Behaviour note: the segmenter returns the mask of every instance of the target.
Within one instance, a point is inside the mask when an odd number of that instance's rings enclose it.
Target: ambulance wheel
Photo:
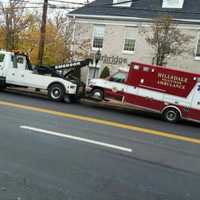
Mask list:
[[[180,114],[178,110],[174,108],[168,108],[164,111],[163,116],[164,120],[169,122],[172,123],[177,123],[175,122],[179,121],[180,117]]]
[[[65,94],[63,86],[61,84],[55,83],[56,84],[52,84],[48,89],[48,95],[51,100],[58,102],[63,101],[64,97],[64,93]]]
[[[93,90],[92,89],[91,95],[92,99],[99,101],[103,101],[104,97],[104,93],[102,89],[97,88]]]

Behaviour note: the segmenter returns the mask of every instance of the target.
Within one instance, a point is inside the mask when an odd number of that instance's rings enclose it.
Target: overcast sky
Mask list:
[[[55,0],[55,2],[56,4],[56,1],[59,2],[60,1],[60,4],[65,5],[67,2],[83,3],[85,3],[87,2],[87,0]],[[41,3],[45,1],[43,0],[25,0],[28,1],[31,3],[32,2],[40,2]],[[8,2],[8,0],[0,0],[0,2]],[[54,3],[53,0],[51,0],[53,1],[49,0],[49,3]],[[95,1],[93,0],[89,0],[89,2]],[[65,2],[66,2],[66,3],[62,3],[62,1]]]
[[[67,2],[82,3],[87,3],[87,0],[49,0],[49,4],[57,6],[67,7],[74,8],[74,7],[76,8],[81,6],[82,5],[72,4],[71,4]],[[42,3],[45,1],[43,0],[25,0],[31,3],[26,6],[31,7],[38,7],[42,8],[42,5],[38,4],[33,4],[36,3]],[[6,5],[9,0],[0,0],[0,2],[6,3],[4,4]],[[60,10],[62,12],[65,10],[63,9],[54,9],[56,12],[56,10],[58,11]],[[93,0],[89,0],[89,2],[95,1]],[[31,9],[35,10],[35,8],[30,9],[33,10]],[[70,9],[67,11],[71,11],[71,9]],[[66,8],[65,13],[67,10],[67,9]],[[50,10],[52,10],[51,8]],[[67,3],[64,3],[65,2]]]
[[[81,3],[85,3],[88,1],[86,0],[62,0],[60,1],[70,2]],[[43,0],[31,0],[33,1],[29,0],[31,2],[37,1],[38,2],[43,2]],[[93,0],[89,0],[89,2],[95,1]],[[49,0],[49,1],[50,1],[51,0]],[[60,0],[58,0],[58,1],[59,1]]]

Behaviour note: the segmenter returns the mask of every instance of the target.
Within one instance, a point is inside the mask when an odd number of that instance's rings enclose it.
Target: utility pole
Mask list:
[[[39,50],[38,51],[38,64],[41,65],[43,61],[44,47],[45,43],[46,27],[47,12],[48,6],[48,0],[44,0],[43,9],[42,20],[40,32]]]

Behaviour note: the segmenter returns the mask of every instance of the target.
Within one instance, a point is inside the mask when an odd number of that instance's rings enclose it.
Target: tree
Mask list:
[[[25,12],[26,5],[24,0],[9,0],[6,4],[0,3],[0,7],[2,11],[0,14],[0,48],[9,50],[18,49],[29,54],[32,64],[37,64],[38,47],[39,48],[38,42],[40,37],[41,15],[39,12],[26,10]],[[44,64],[47,65],[60,64],[68,61],[81,59],[86,57],[88,58],[89,53],[88,48],[90,45],[86,40],[79,42],[75,39],[74,35],[75,25],[75,20],[59,12],[56,16],[56,14],[47,20],[46,29],[46,33],[44,53]],[[73,48],[76,44],[79,48],[77,49]],[[76,26],[76,31],[78,28]],[[79,54],[81,56],[78,58]]]
[[[0,49],[5,49],[5,36],[3,28],[0,26]]]
[[[30,21],[27,28],[23,30],[19,33],[19,37],[18,48],[19,49],[22,51],[27,53],[30,57],[31,61],[35,64],[37,63],[38,45],[38,43],[40,36],[40,30],[39,32],[40,26],[40,17],[37,12],[35,12],[31,14],[27,14],[27,16],[24,16],[30,19]]]
[[[75,32],[78,32],[78,34],[82,34],[85,30],[79,26],[76,22],[74,18],[71,18],[61,13],[57,13],[53,19],[48,22],[48,24],[51,23],[51,24],[55,29],[57,33],[57,37],[53,37],[56,39],[60,41],[60,46],[59,50],[60,54],[59,54],[60,59],[62,56],[64,62],[76,59],[82,59],[87,58],[89,57],[90,41],[90,40],[84,38],[83,40],[78,40],[80,39],[75,37]]]
[[[54,21],[56,24],[57,30],[60,38],[64,41],[62,46],[63,58],[65,62],[68,61],[78,60],[88,58],[90,57],[90,49],[91,45],[90,44],[90,40],[84,38],[80,40],[79,37],[74,36],[77,35],[79,36],[86,31],[77,23],[76,24],[75,18],[73,18],[60,14],[59,14],[55,17]],[[78,68],[73,74],[73,76],[80,78],[81,74],[81,69]]]
[[[181,32],[178,27],[177,25],[172,18],[173,17],[167,16],[163,16],[165,17],[160,17],[153,20],[153,24],[151,26],[151,33],[146,34],[146,38],[145,38],[147,42],[154,50],[154,56],[151,63],[162,66],[167,64],[167,58],[170,56],[176,56],[189,52],[188,43],[191,41],[192,37]]]
[[[8,2],[8,6],[6,3],[6,7],[2,2],[0,4],[2,12],[1,14],[2,14],[1,20],[3,19],[1,27],[5,37],[5,45],[6,49],[11,50],[18,48],[18,44],[19,36],[20,32],[26,29],[30,19],[26,17],[24,17],[23,12],[24,14],[24,9],[26,4],[24,0],[19,0],[17,1],[13,0],[9,0]]]
[[[63,62],[67,60],[72,60],[71,48],[72,48],[74,25],[74,20],[69,18],[68,16],[58,13],[59,14],[55,15],[54,21],[57,31],[59,35],[59,37],[61,37],[63,41],[63,46],[62,44],[63,50]]]

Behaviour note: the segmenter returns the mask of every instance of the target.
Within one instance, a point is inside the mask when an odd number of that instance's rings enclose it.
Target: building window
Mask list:
[[[131,7],[132,1],[122,0],[113,0],[113,6],[126,7]]]
[[[135,38],[134,34],[135,35],[132,30],[128,29],[129,30],[126,30],[125,40],[124,45],[124,49],[122,49],[126,52],[134,52],[135,48]]]
[[[195,55],[196,57],[200,57],[200,36],[197,42],[196,52]]]
[[[124,50],[125,51],[134,51],[135,47],[135,40],[133,39],[125,39]]]
[[[94,26],[93,41],[93,48],[96,49],[102,49],[103,45],[104,35],[105,26],[103,25],[96,25]]]
[[[163,2],[162,7],[165,8],[182,8],[183,6],[184,0],[163,0]]]
[[[17,65],[17,61],[16,57],[12,55],[11,58],[11,60],[13,64],[13,68],[17,68],[18,66]]]
[[[5,54],[0,54],[0,62],[3,62],[4,60]]]

